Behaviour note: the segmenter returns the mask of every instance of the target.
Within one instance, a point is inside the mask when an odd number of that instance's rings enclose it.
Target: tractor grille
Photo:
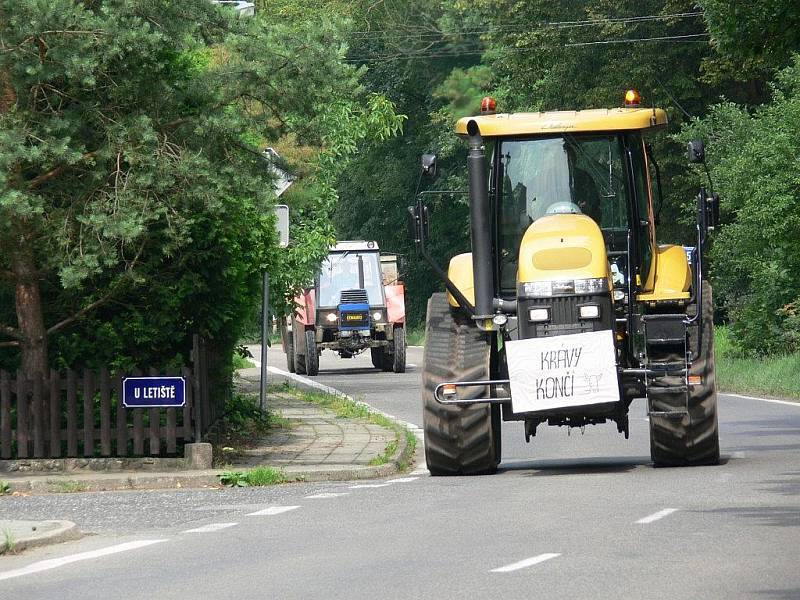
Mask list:
[[[613,317],[611,299],[607,293],[602,295],[558,296],[543,298],[520,299],[519,308],[520,338],[524,339],[556,336],[612,329]],[[600,319],[583,320],[579,319],[579,305],[592,303],[600,306]],[[546,307],[550,309],[550,320],[546,322],[530,322],[528,318],[528,309]]]
[[[362,289],[352,289],[350,290],[342,290],[340,298],[340,304],[369,304],[366,290]]]

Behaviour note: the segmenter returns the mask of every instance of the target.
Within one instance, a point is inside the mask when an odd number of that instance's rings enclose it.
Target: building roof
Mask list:
[[[555,133],[572,133],[618,131],[623,130],[650,130],[667,126],[667,115],[663,109],[653,108],[616,108],[614,109],[595,109],[576,111],[561,111],[526,113],[506,113],[462,118],[456,123],[455,132],[460,135],[467,135],[467,123],[474,119],[478,125],[481,135],[485,137],[528,135],[543,135]]]

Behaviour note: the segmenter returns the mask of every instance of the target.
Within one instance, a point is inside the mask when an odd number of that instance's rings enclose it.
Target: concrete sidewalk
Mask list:
[[[1,472],[0,481],[8,484],[8,493],[18,495],[39,493],[220,487],[219,476],[226,471],[242,471],[263,465],[280,469],[288,482],[346,481],[389,476],[399,471],[403,465],[411,460],[405,434],[401,427],[390,429],[359,419],[339,418],[334,412],[317,404],[305,401],[293,393],[281,393],[269,395],[269,409],[289,421],[290,427],[275,430],[253,442],[220,464],[220,457],[214,457],[219,468],[203,470],[143,470],[93,471],[89,469],[78,469],[65,473]],[[0,521],[0,553],[4,545],[3,536],[6,530],[17,549],[31,545],[47,543],[48,538],[57,542],[79,534],[74,525],[50,521],[33,522],[21,521]],[[239,372],[239,389],[246,393],[258,393],[259,369],[248,369]],[[387,449],[394,450],[386,457]]]

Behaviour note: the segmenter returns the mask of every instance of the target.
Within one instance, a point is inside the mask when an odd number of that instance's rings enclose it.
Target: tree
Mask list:
[[[211,320],[205,326],[216,332],[239,328],[236,318],[248,300],[234,295],[253,287],[261,268],[279,266],[268,208],[275,202],[260,144],[292,135],[304,145],[323,145],[333,134],[344,147],[363,132],[349,139],[345,123],[330,126],[325,108],[331,101],[353,101],[359,97],[358,70],[342,61],[340,23],[272,24],[260,19],[240,19],[204,0],[188,0],[178,3],[161,0],[0,0],[0,275],[6,292],[13,290],[15,309],[1,314],[0,332],[21,349],[21,368],[28,376],[49,368],[48,338],[104,311],[113,318],[121,306],[133,303],[156,310],[152,318],[176,326],[169,309],[185,318],[179,331],[185,333],[191,310]],[[322,176],[321,219],[335,200]],[[359,116],[377,121],[394,114],[370,115],[365,109]],[[257,231],[244,239],[239,235],[249,225]],[[143,293],[167,300],[161,307]]]

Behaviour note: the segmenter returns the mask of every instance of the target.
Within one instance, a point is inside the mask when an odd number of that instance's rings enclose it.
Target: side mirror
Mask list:
[[[408,207],[407,222],[409,236],[416,245],[421,245],[427,237],[429,228],[428,215],[428,207],[419,203]]]
[[[703,163],[705,160],[705,154],[704,143],[700,140],[691,140],[688,144],[687,148],[688,158],[689,162],[694,164],[697,163]]]
[[[436,154],[423,154],[421,158],[421,165],[423,174],[431,178],[432,179],[436,177],[437,171],[437,158]]]

